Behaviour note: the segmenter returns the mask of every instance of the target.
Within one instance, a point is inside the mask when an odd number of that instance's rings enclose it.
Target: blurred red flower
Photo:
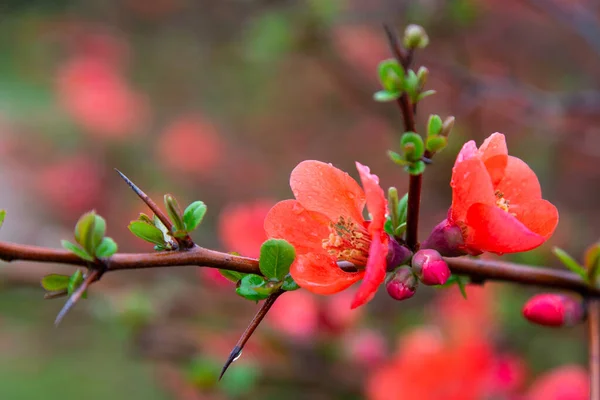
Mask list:
[[[527,251],[539,246],[552,235],[558,222],[558,213],[556,207],[541,197],[541,188],[535,173],[520,159],[508,155],[504,135],[495,132],[477,149],[475,142],[471,140],[465,144],[457,157],[453,170],[451,184],[453,195],[452,206],[448,215],[448,223],[460,227],[463,235],[465,250],[473,255],[486,251],[501,254]]]
[[[344,345],[348,356],[352,361],[365,367],[373,368],[377,366],[385,359],[387,348],[385,339],[379,330],[364,329],[357,332],[352,333],[345,338]]]
[[[368,400],[375,400],[480,400],[491,394],[490,389],[495,381],[495,355],[490,344],[481,337],[457,342],[445,341],[433,331],[421,329],[405,337],[400,346],[400,351],[392,361],[384,365],[368,378],[366,390]]]
[[[64,213],[66,217],[76,216],[99,205],[98,199],[102,196],[102,184],[99,170],[95,164],[84,157],[76,156],[64,159],[52,165],[44,167],[37,175],[36,186],[42,197],[51,209]]]
[[[267,315],[267,319],[273,328],[296,340],[302,341],[313,338],[318,329],[319,321],[319,306],[315,297],[312,293],[302,290],[298,290],[283,294],[275,303]]]
[[[532,385],[527,396],[527,400],[585,400],[589,399],[589,375],[583,367],[576,365],[565,365],[550,371],[537,379]]]
[[[379,29],[374,29],[368,26],[348,25],[341,25],[334,28],[332,32],[333,43],[339,55],[344,58],[347,64],[358,70],[367,77],[371,77],[375,81],[377,68],[380,60],[391,57],[389,48],[384,38]]]
[[[76,122],[90,134],[100,138],[109,139],[123,139],[139,133],[147,114],[147,104],[141,95],[132,90],[121,74],[119,68],[111,57],[104,58],[93,55],[80,55],[74,57],[65,63],[58,71],[57,84],[57,90],[60,103]]]
[[[220,240],[224,247],[228,251],[235,251],[244,256],[257,258],[260,253],[260,248],[262,244],[267,238],[264,227],[264,221],[269,211],[275,202],[271,200],[261,199],[252,202],[229,204],[222,211],[219,217],[218,226],[218,232]]]
[[[183,115],[174,120],[165,128],[156,144],[156,149],[159,160],[168,168],[176,172],[192,174],[209,175],[215,168],[223,153],[223,143],[215,126],[199,115]]]
[[[356,163],[365,191],[346,173],[328,164],[312,160],[300,163],[291,173],[290,185],[297,200],[286,200],[278,203],[271,209],[265,221],[265,229],[269,237],[282,238],[294,245],[297,256],[290,270],[292,277],[301,287],[318,294],[332,294],[344,290],[362,278],[362,283],[350,307],[354,308],[369,302],[385,278],[389,238],[384,231],[384,227],[387,204],[377,176],[371,174],[368,167]],[[362,270],[356,272],[346,272],[337,265],[338,260],[348,261]],[[365,221],[362,214],[366,202],[373,219],[369,222]]]

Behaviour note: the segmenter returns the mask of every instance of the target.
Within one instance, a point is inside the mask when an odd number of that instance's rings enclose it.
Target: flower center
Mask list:
[[[506,212],[509,212],[510,202],[510,201],[504,198],[504,193],[496,189],[495,193],[496,199],[497,197],[496,204],[497,206]]]
[[[322,240],[322,247],[331,255],[335,257],[339,260],[348,261],[358,267],[364,267],[367,263],[369,247],[371,242],[371,238],[365,226],[359,225],[348,219],[341,216],[337,222],[331,222],[329,226],[330,233],[328,238]]]

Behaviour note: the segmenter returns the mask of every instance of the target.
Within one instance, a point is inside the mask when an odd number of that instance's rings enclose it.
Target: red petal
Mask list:
[[[352,302],[351,307],[353,309],[362,305],[370,301],[374,296],[379,287],[385,281],[386,270],[387,264],[386,259],[389,246],[389,237],[384,233],[373,236],[369,251],[369,256],[367,261],[366,270],[363,280]]]
[[[465,221],[467,212],[470,206],[475,203],[495,204],[496,199],[490,176],[483,162],[477,158],[472,158],[454,165],[452,176],[451,185],[453,193],[452,204],[450,215],[451,222],[456,223],[461,221]]]
[[[297,284],[303,288],[317,294],[326,295],[337,293],[342,291],[361,279],[365,272],[356,272],[352,273],[343,271],[337,264],[335,259],[326,254],[309,253],[299,255],[291,266],[290,271],[291,275]]]
[[[378,176],[370,173],[370,168],[357,162],[355,163],[358,170],[366,198],[368,210],[371,215],[372,219],[369,225],[369,232],[373,235],[377,232],[382,232],[386,221],[387,201],[384,193],[379,184],[379,180]]]
[[[541,188],[536,175],[527,164],[518,158],[509,155],[504,178],[497,184],[496,189],[502,192],[505,198],[512,204],[518,204],[527,203],[533,200],[541,199]]]
[[[486,139],[479,149],[479,154],[486,167],[494,185],[501,181],[504,176],[508,160],[508,152],[504,135],[500,133],[495,133]]]
[[[517,219],[523,223],[530,230],[546,238],[546,239],[550,237],[558,224],[559,216],[558,212],[555,206],[546,200],[535,200],[528,203],[509,207],[509,212],[514,213]]]
[[[346,173],[334,167],[330,164],[312,160],[302,162],[291,172],[290,185],[297,200],[308,210],[320,212],[333,221],[337,221],[340,216],[349,217],[359,224],[363,221],[362,213],[365,203],[365,194],[356,181]]]
[[[455,166],[459,163],[470,159],[475,157],[476,156],[478,152],[477,147],[475,141],[471,140],[471,141],[466,142],[461,149],[459,153],[455,162]]]
[[[297,200],[284,200],[274,205],[267,215],[264,222],[264,228],[269,238],[278,238],[286,240],[295,247],[297,254],[312,253],[319,253],[324,252],[322,245],[322,240],[328,238],[329,234],[329,226],[330,220],[322,214],[312,211],[307,211]]]
[[[478,203],[471,206],[468,211],[466,221],[468,227],[467,236],[465,240],[466,247],[473,249],[501,254],[527,251],[535,248],[539,246],[545,241],[544,237],[534,232],[529,229],[512,215],[496,206]]]

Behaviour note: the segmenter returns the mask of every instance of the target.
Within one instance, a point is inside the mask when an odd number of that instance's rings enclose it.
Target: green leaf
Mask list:
[[[414,103],[418,94],[419,90],[419,80],[417,74],[413,70],[409,70],[406,75],[403,83],[403,87],[404,91],[406,91],[413,102]]]
[[[438,135],[442,132],[443,122],[439,115],[431,114],[428,121],[427,134],[429,136],[433,136]]]
[[[70,276],[63,275],[57,274],[50,274],[43,277],[41,281],[41,285],[45,290],[50,292],[57,291],[61,291],[67,289],[70,280]]]
[[[467,295],[465,286],[465,282],[463,280],[459,275],[456,282],[461,293],[464,299],[467,299]]]
[[[94,252],[100,244],[101,244],[106,232],[106,222],[104,218],[96,214],[95,216],[94,231],[93,229],[92,242]]]
[[[5,210],[0,210],[0,226],[1,228],[5,219],[6,213],[6,211]]]
[[[394,229],[392,220],[388,217],[384,225],[384,231],[390,235],[394,235]]]
[[[588,272],[588,276],[591,282],[595,283],[598,275],[600,272],[600,243],[596,243],[598,244],[593,245],[586,250],[584,258],[584,262]]]
[[[239,285],[236,289],[236,293],[241,296],[249,300],[256,301],[262,300],[267,298],[271,294],[259,289],[266,287],[268,282],[263,277],[253,274],[246,275],[240,280]]]
[[[65,240],[61,240],[61,243],[62,247],[69,251],[70,251],[79,257],[87,261],[93,262],[94,261],[94,257],[93,257],[87,253],[84,249],[77,245],[70,242],[71,241]]]
[[[419,175],[423,173],[426,167],[425,163],[422,161],[417,161],[417,162],[411,165],[405,167],[405,170],[412,175]]]
[[[164,197],[164,203],[168,214],[170,219],[173,224],[173,235],[176,237],[183,237],[187,235],[185,225],[182,218],[182,214],[178,203],[176,199],[171,194],[166,194]]]
[[[388,150],[387,154],[391,161],[400,166],[406,166],[411,164],[406,160],[399,154],[393,151],[389,150]]]
[[[163,246],[165,244],[164,235],[162,231],[154,225],[149,224],[140,220],[136,221],[132,221],[128,227],[131,232],[136,236],[141,239],[154,244]]]
[[[294,260],[296,255],[294,247],[289,243],[282,239],[269,239],[263,243],[260,250],[259,267],[264,276],[271,279],[281,280],[289,273],[289,269]]]
[[[412,132],[407,132],[402,135],[401,140],[401,146],[403,150],[404,156],[403,158],[409,161],[415,162],[420,160],[423,157],[425,149],[424,143],[422,138],[419,134]]]
[[[405,232],[407,227],[407,223],[405,222],[403,222],[396,228],[394,233],[392,234],[397,237],[401,237]]]
[[[286,291],[293,291],[298,289],[301,287],[292,279],[291,275],[287,275],[284,279],[283,284],[280,288]]]
[[[190,232],[194,230],[199,226],[203,219],[205,215],[207,210],[207,206],[201,201],[195,201],[186,208],[183,215],[183,221],[187,232]]]
[[[110,257],[116,253],[118,249],[116,242],[112,238],[108,237],[104,237],[101,243],[96,249],[96,257],[102,258],[106,258]]]
[[[246,274],[235,271],[226,270],[222,269],[219,269],[219,272],[227,279],[237,284]]]
[[[552,251],[563,264],[567,268],[578,275],[583,279],[587,281],[588,279],[587,273],[586,269],[582,266],[573,258],[567,253],[563,250],[557,247],[553,247]]]
[[[69,295],[72,295],[75,290],[80,286],[84,279],[83,274],[80,269],[76,270],[74,274],[69,277],[69,280],[67,286],[67,290]]]
[[[399,220],[400,224],[405,223],[407,218],[408,197],[408,193],[406,193],[400,200],[398,204],[398,212]]]
[[[428,97],[437,93],[436,90],[428,90],[423,92],[422,92],[416,97],[416,101],[414,102],[418,102],[422,100],[427,97]]]
[[[442,150],[446,147],[448,139],[444,136],[436,135],[434,136],[429,136],[426,141],[426,148],[428,152],[434,153],[438,152]]]
[[[381,90],[373,94],[373,99],[378,102],[387,102],[394,101],[401,97],[401,92],[395,91],[391,91]]]
[[[388,60],[381,61],[378,66],[378,74],[380,82],[385,91],[390,92],[401,92],[402,87],[405,73],[403,67],[399,64],[397,60],[393,59],[386,59]]]

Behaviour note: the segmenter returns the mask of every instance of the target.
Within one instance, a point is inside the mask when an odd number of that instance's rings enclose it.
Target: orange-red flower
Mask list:
[[[377,177],[366,166],[356,163],[364,189],[346,173],[328,164],[312,160],[301,162],[292,172],[289,183],[297,200],[286,200],[278,203],[270,211],[265,220],[265,230],[269,237],[285,239],[295,247],[297,256],[290,270],[292,277],[301,287],[318,294],[332,294],[342,291],[361,279],[362,283],[350,307],[355,308],[369,301],[385,278],[389,238],[384,231],[387,203]],[[349,261],[358,268],[358,272],[346,272],[338,266],[337,261]],[[363,210],[366,204],[373,220],[365,222]]]
[[[552,235],[558,222],[558,212],[554,205],[543,199],[539,182],[534,172],[522,160],[508,155],[504,134],[494,133],[477,149],[474,141],[467,142],[460,151],[453,169],[451,184],[453,196],[452,205],[448,215],[448,224],[460,227],[464,243],[464,251],[475,255],[485,251],[499,254],[528,251],[539,246]]]

